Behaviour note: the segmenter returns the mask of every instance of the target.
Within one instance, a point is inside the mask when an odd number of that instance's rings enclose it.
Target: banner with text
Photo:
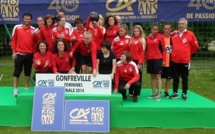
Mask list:
[[[64,87],[35,87],[34,94],[33,111],[32,115],[32,119],[31,130],[34,131],[63,131],[63,126],[64,106]]]
[[[101,101],[83,100],[66,100],[65,105],[65,113],[64,131],[81,132],[109,132],[110,130],[110,110],[109,101]]]
[[[110,95],[111,93],[112,82],[111,77],[110,75],[98,75],[95,77],[94,78],[92,74],[36,74],[36,86],[41,86],[46,87],[46,86],[50,87],[59,86],[64,86],[65,88],[65,93],[67,94],[71,93],[72,94],[105,94]]]
[[[0,0],[0,23],[7,24],[16,24],[21,22],[23,17],[23,13],[27,12],[31,12],[33,16],[33,20],[32,23],[36,23],[37,17],[41,16],[45,16],[49,14],[57,15],[57,11],[63,11],[68,22],[73,23],[76,18],[80,17],[86,20],[90,12],[93,11],[97,12],[104,16],[111,14],[116,15],[120,15],[124,23],[125,22],[145,22],[168,21],[178,21],[179,18],[183,17],[188,19],[188,21],[214,21],[215,17],[215,0],[98,0],[37,0],[33,1],[25,0]]]

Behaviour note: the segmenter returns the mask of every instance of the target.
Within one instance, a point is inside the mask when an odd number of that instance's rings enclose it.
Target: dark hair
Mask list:
[[[48,43],[44,40],[42,40],[38,42],[36,46],[36,52],[40,52],[39,47],[41,43],[44,43],[46,46],[46,52],[48,49]]]
[[[151,27],[151,29],[155,26],[157,26],[159,29],[159,27],[158,23],[153,23]]]
[[[68,43],[63,39],[59,39],[55,41],[54,44],[53,49],[53,53],[58,53],[58,49],[57,46],[59,42],[63,42],[64,46],[64,51],[67,52],[69,50],[68,45]]]
[[[46,21],[50,18],[51,18],[53,22],[52,23],[53,26],[55,22],[55,18],[54,15],[50,14],[47,14],[44,19],[45,24],[46,28],[48,25]]]
[[[165,21],[164,26],[166,25],[170,25],[171,28],[171,22],[166,22]]]
[[[123,55],[127,56],[126,57],[126,61],[129,62],[131,61],[131,55],[128,51],[124,51],[120,54]]]
[[[55,18],[55,19],[57,23],[61,21],[62,18],[66,18],[62,16],[58,16],[56,17]]]
[[[101,43],[101,47],[103,47],[110,51],[111,49],[111,43],[108,41],[106,40]]]
[[[105,28],[108,28],[110,26],[108,22],[109,18],[111,18],[111,16],[114,20],[114,25],[117,25],[117,21],[115,16],[113,15],[109,15],[105,17],[105,21],[104,24]]]
[[[128,28],[126,24],[121,24],[119,28],[119,29],[122,28],[126,30],[126,34],[125,32],[126,35],[129,33]]]
[[[76,18],[74,21],[75,24],[79,24],[79,23],[83,24],[84,23],[82,19],[83,18]]]
[[[32,18],[32,14],[30,13],[25,13],[23,14],[23,18],[26,16],[30,16],[31,20]]]

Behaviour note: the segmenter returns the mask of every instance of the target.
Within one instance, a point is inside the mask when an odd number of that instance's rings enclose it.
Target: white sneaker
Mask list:
[[[28,89],[29,88],[24,88],[24,91],[27,91]]]
[[[14,89],[13,96],[16,97],[18,96],[18,89]]]

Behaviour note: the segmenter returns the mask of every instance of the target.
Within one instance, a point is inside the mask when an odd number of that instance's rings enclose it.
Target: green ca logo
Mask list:
[[[52,0],[48,8],[50,10],[56,10],[57,12],[61,10],[62,9],[63,9],[68,12],[72,12],[76,10],[77,10],[77,9],[79,5],[79,0]]]
[[[188,6],[189,7],[195,7],[197,10],[201,9],[199,8],[203,6],[205,9],[210,10],[214,10],[215,8],[215,1],[213,0],[201,0],[203,1],[199,0],[191,0]]]

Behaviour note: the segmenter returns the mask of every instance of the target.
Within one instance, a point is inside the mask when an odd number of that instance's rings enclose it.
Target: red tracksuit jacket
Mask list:
[[[86,29],[91,31],[93,36],[93,40],[96,44],[96,48],[97,50],[101,50],[101,44],[103,41],[104,40],[105,28],[100,26],[96,27],[91,27],[90,24],[90,19],[88,18],[86,22]]]
[[[26,54],[33,54],[34,52],[35,46],[34,39],[34,35],[33,35],[35,28],[31,26],[29,26],[26,28],[24,28],[22,24],[21,24],[14,26],[13,33],[12,31],[11,47],[12,51],[18,52]]]
[[[52,53],[48,51],[44,54],[46,55],[41,55],[40,52],[35,53],[34,56],[33,61],[33,65],[37,73],[38,72],[48,72],[52,71],[52,63],[51,59],[52,57]],[[39,59],[41,63],[40,65],[37,65],[36,62],[37,59]],[[48,66],[44,67],[44,66],[47,61],[48,61],[49,65],[48,63]]]
[[[40,31],[41,31],[40,34],[41,32],[42,39],[43,39],[47,42],[49,46],[48,50],[51,52],[53,51],[53,43],[52,34],[52,30],[56,27],[53,25],[49,27],[43,26]]]
[[[116,58],[119,59],[120,59],[121,53],[124,51],[128,51],[129,43],[131,38],[132,37],[126,35],[122,36],[120,38],[120,36],[115,38],[112,43],[112,51],[116,54]]]
[[[172,61],[176,63],[190,63],[190,60],[191,54],[195,53],[199,48],[199,46],[196,38],[194,34],[192,34],[194,33],[188,30],[185,30],[182,36],[180,38],[179,33],[180,32],[175,32],[175,35],[172,36]]]
[[[138,61],[138,65],[142,65],[142,64],[144,60],[144,47],[143,42],[145,41],[141,41],[141,40],[140,36],[139,36],[132,38],[129,44],[129,51],[131,55],[132,60],[136,60]]]
[[[73,43],[72,42],[72,47],[76,47],[76,49],[77,47],[76,52],[80,52],[79,46],[80,46],[82,42],[83,44],[84,37],[84,33],[86,30],[86,28],[83,28],[83,30],[79,30],[75,27],[74,29],[73,27],[73,32],[71,36],[71,38],[76,37],[77,39],[77,41]]]
[[[118,61],[116,67],[115,82],[114,89],[118,89],[119,81],[123,80],[124,81],[128,81],[128,85],[129,83],[130,85],[139,80],[139,74],[138,69],[135,63],[132,61],[128,63],[124,64],[120,61]]]
[[[115,38],[118,36],[119,26],[120,25],[115,25],[111,27],[109,27],[106,29],[105,40],[110,41],[108,42],[112,43],[114,39]]]
[[[81,55],[86,56],[91,56],[92,58],[93,69],[97,69],[96,68],[97,54],[96,45],[93,41],[89,44],[87,46],[83,43],[85,42],[83,40],[80,46],[77,46],[77,45],[72,48],[71,52],[73,53],[77,50],[75,49],[79,49],[81,54]]]
[[[154,35],[154,37],[148,36],[147,35],[146,42],[146,60],[161,59],[163,59],[163,62],[167,61],[166,60],[166,55],[165,44],[163,35],[159,34],[158,34]]]
[[[52,61],[53,71],[54,73],[61,72],[69,71],[71,68],[75,68],[76,60],[73,55],[73,57],[70,57],[70,53],[68,52],[64,52],[63,55],[63,57],[59,56],[59,54],[57,53],[52,55]]]

